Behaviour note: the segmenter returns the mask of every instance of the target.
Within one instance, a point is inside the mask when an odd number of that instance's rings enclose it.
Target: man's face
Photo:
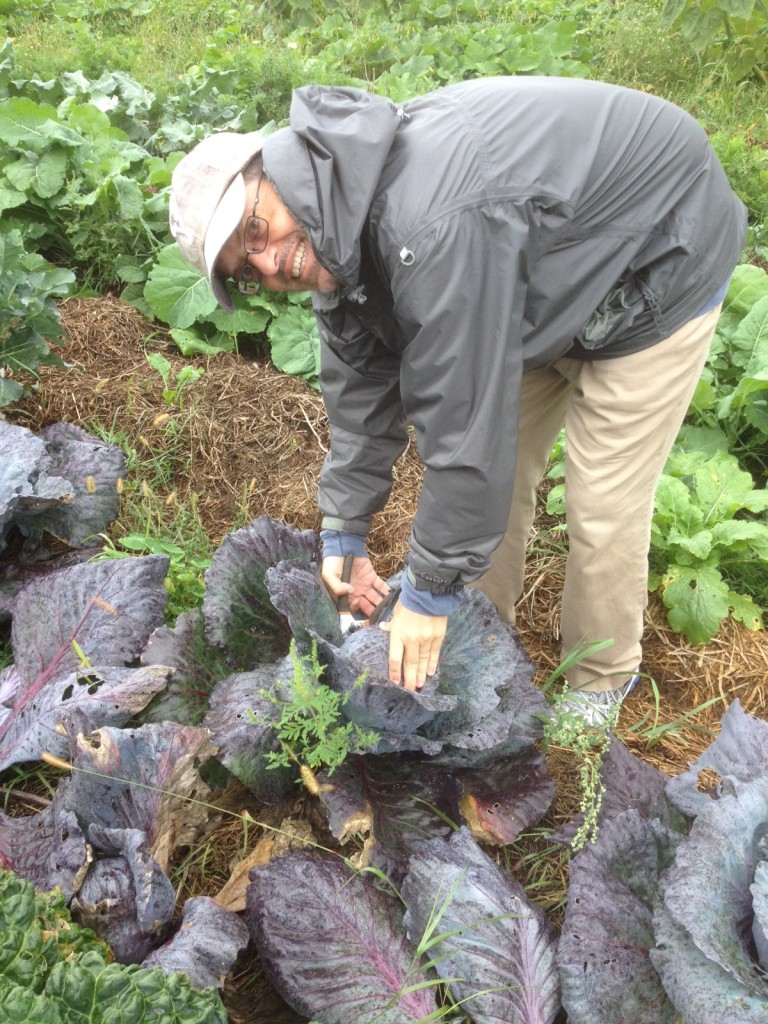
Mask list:
[[[336,278],[318,262],[305,232],[291,216],[266,177],[247,183],[247,197],[241,222],[222,250],[216,264],[217,271],[237,282],[246,262],[262,276],[262,287],[270,291],[309,291],[332,292],[337,286]],[[263,252],[245,253],[245,231],[248,220],[254,213],[254,204],[258,195],[255,214],[268,223],[268,239]]]

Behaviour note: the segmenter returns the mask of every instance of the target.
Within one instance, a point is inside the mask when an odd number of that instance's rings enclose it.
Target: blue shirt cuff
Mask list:
[[[401,579],[400,603],[407,609],[420,614],[432,616],[446,616],[457,610],[461,600],[460,593],[440,595],[425,591],[416,590],[407,577],[407,573],[403,572]]]
[[[345,556],[351,554],[356,557],[368,557],[365,542],[365,538],[361,535],[330,530],[321,530],[320,535],[323,546],[323,557]]]

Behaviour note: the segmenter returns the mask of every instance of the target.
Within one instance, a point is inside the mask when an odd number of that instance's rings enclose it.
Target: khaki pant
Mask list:
[[[521,402],[516,478],[506,535],[494,555],[490,571],[475,584],[494,602],[503,621],[514,622],[514,607],[522,592],[526,548],[534,517],[537,489],[561,426],[565,425],[567,447],[565,481],[569,547],[561,609],[561,631],[563,656],[581,643],[612,639],[613,644],[583,659],[568,674],[569,686],[596,690],[619,687],[640,664],[644,611],[647,604],[648,552],[655,489],[702,372],[719,315],[719,307],[684,326],[667,339],[640,353],[590,363],[564,357],[549,367],[524,374]]]

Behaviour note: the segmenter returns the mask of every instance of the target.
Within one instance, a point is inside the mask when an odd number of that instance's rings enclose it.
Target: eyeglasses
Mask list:
[[[244,233],[244,247],[246,255],[263,253],[266,249],[269,238],[269,223],[266,219],[256,216],[256,210],[259,200],[259,195],[263,173],[259,180],[252,214],[246,222]],[[252,266],[247,259],[235,276],[239,292],[246,295],[256,294],[259,290],[262,282],[261,271]]]

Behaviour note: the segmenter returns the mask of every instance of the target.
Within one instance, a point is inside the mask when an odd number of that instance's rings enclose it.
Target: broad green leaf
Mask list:
[[[678,530],[689,535],[701,528],[704,522],[704,516],[702,510],[694,500],[694,495],[684,482],[666,473],[660,478],[655,497],[655,520],[657,524],[664,522],[674,524]]]
[[[754,490],[754,483],[750,474],[740,469],[737,460],[731,455],[713,457],[708,467],[698,470],[695,475],[695,488],[697,500],[705,513],[707,523],[711,525],[723,519],[731,517],[735,511],[743,507],[745,502]]]
[[[740,622],[750,631],[756,631],[763,628],[763,620],[761,610],[748,595],[741,595],[733,591],[729,591],[728,599],[731,605],[731,614],[734,619]]]
[[[216,309],[217,303],[207,280],[184,259],[175,242],[162,250],[144,288],[144,296],[155,314],[172,328],[189,328],[200,318],[206,318]]]
[[[711,535],[714,546],[721,548],[736,548],[751,551],[768,562],[768,525],[756,521],[739,519],[721,522],[714,526]],[[766,502],[768,508],[768,495],[763,492]]]
[[[669,543],[689,553],[700,561],[707,558],[713,546],[713,536],[711,531],[703,529],[688,535],[673,527],[669,532]]]
[[[37,195],[44,199],[52,197],[62,190],[66,179],[68,162],[66,150],[59,146],[55,146],[42,154],[36,168],[34,179],[34,189]]]
[[[662,8],[661,15],[662,25],[669,27],[675,22],[682,13],[686,6],[689,0],[665,0]]]
[[[211,336],[207,336],[200,325],[196,324],[188,329],[172,328],[170,334],[182,355],[189,357],[197,355],[215,355],[221,352],[230,352],[234,350],[235,346],[233,337],[223,332],[218,332]]]
[[[717,569],[710,566],[702,566],[693,568],[676,565],[670,565],[664,580],[662,596],[663,602],[667,608],[669,621],[674,630],[684,634],[693,645],[707,643],[717,632],[721,622],[729,613],[729,590]]]
[[[22,97],[14,97],[0,103],[0,137],[6,145],[28,148],[40,153],[56,141],[69,146],[81,146],[83,141],[73,131],[59,123],[56,110],[48,104],[38,104],[30,99]]]
[[[111,180],[116,193],[120,218],[126,221],[137,221],[141,219],[143,208],[143,196],[140,185],[135,179],[122,175],[117,175]]]
[[[718,6],[731,17],[748,19],[752,14],[755,6],[756,0],[717,0]]]
[[[9,188],[0,181],[0,213],[22,205],[27,201],[26,192]]]
[[[723,309],[724,313],[736,313],[740,318],[746,316],[755,304],[762,298],[768,296],[768,273],[756,265],[750,264],[742,264],[735,268],[731,279]]]
[[[768,371],[768,295],[758,300],[741,322],[730,339],[731,357],[735,364],[743,367],[745,374],[754,375],[762,371]]]
[[[8,378],[0,377],[0,408],[18,400],[22,396],[24,389],[18,382]],[[0,353],[0,361],[3,359]]]
[[[320,345],[314,313],[301,307],[293,307],[272,321],[267,332],[271,345],[272,359],[276,367],[286,373],[298,376],[316,385],[319,369]]]
[[[260,308],[253,306],[240,306],[235,298],[236,306],[234,313],[230,313],[218,306],[208,318],[218,330],[234,336],[241,334],[259,334],[263,333],[272,316],[267,306]]]

